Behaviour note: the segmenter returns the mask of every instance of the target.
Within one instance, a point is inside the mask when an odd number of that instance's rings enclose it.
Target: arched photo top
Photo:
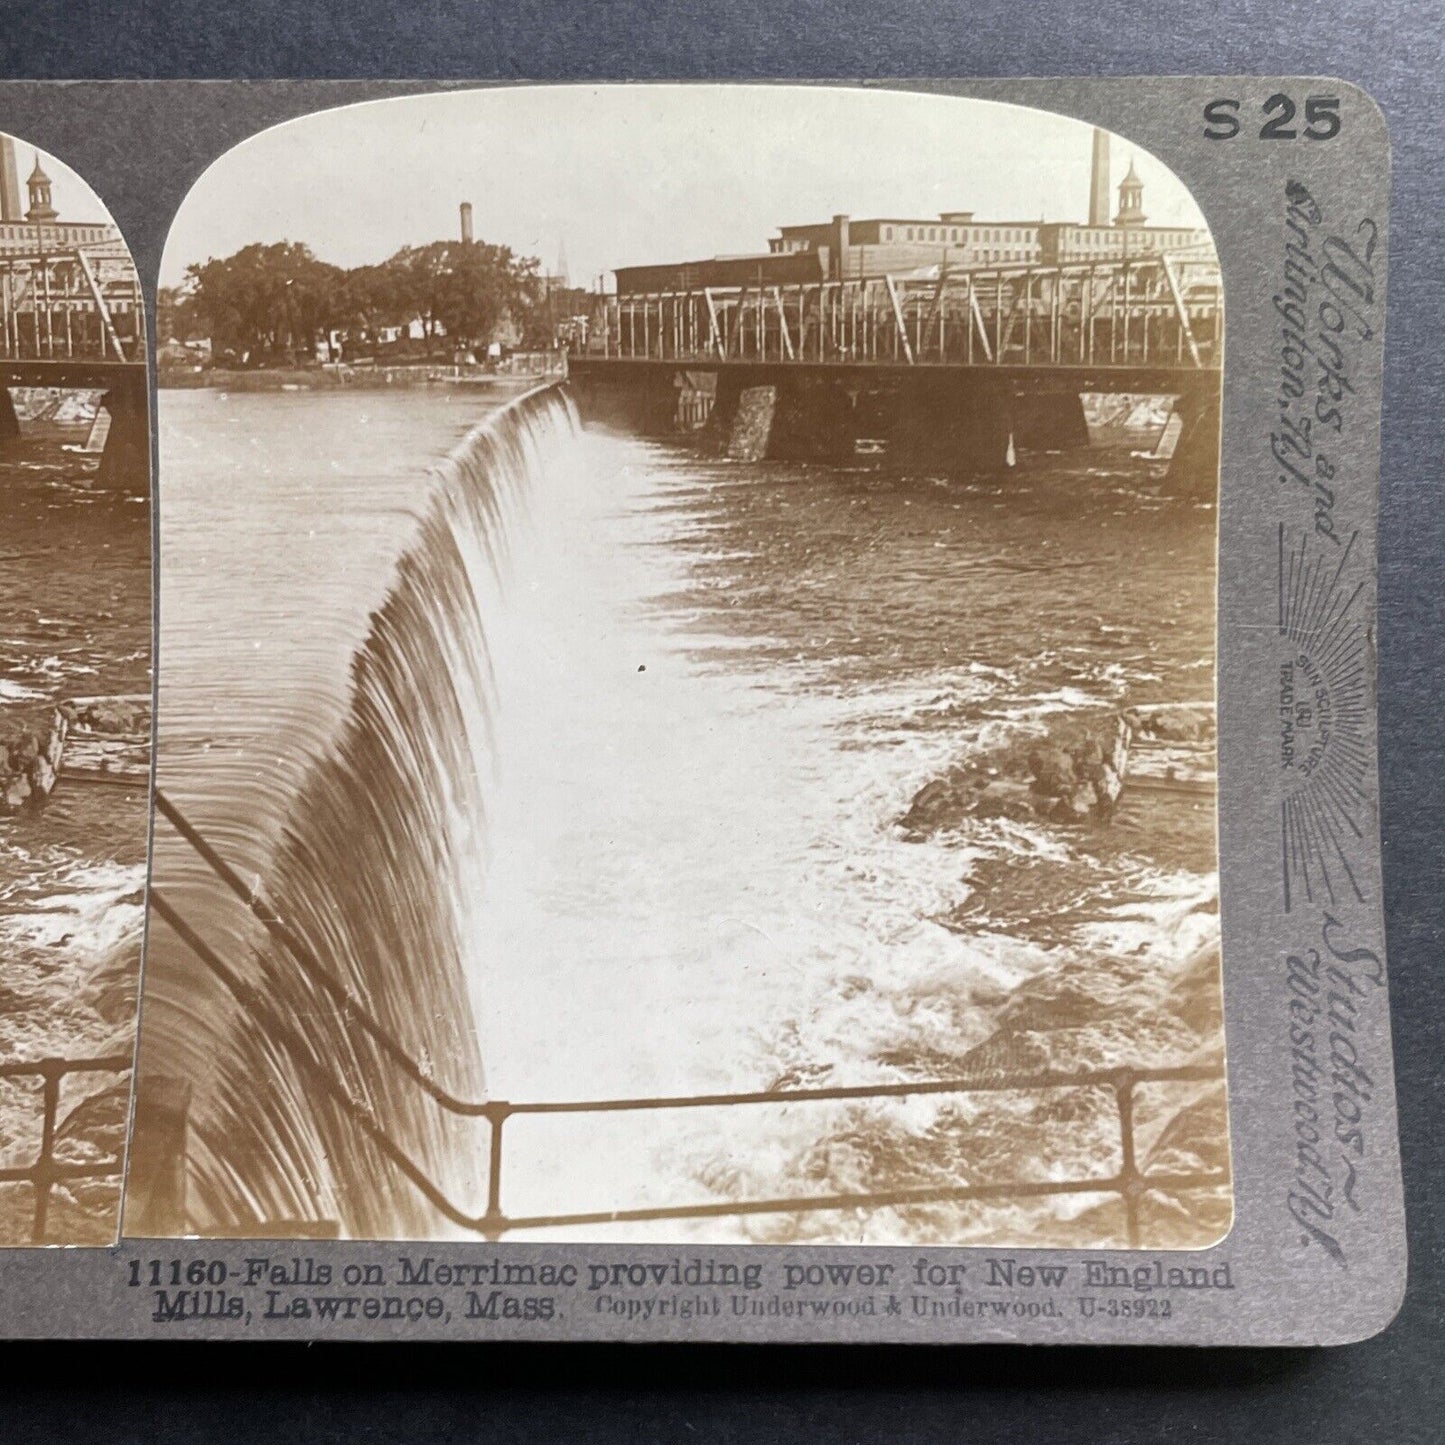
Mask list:
[[[1144,147],[1117,136],[1099,174],[1091,125],[1064,115],[996,101],[844,86],[617,85],[501,87],[367,101],[294,119],[253,135],[214,161],[190,190],[170,230],[161,271],[162,285],[179,285],[188,267],[256,243],[301,242],[329,264],[348,268],[377,262],[418,235],[457,235],[459,205],[471,205],[475,235],[538,259],[545,273],[563,255],[570,279],[585,286],[623,266],[716,255],[754,256],[837,214],[898,226],[891,239],[935,246],[996,243],[987,253],[1015,259],[1028,239],[980,234],[1087,225],[1139,230],[1139,245],[1159,244],[1153,232],[1208,232],[1200,207],[1178,177]]]
[[[129,248],[105,205],[84,179],[57,157],[0,131],[0,258],[9,282],[0,300],[4,308],[0,350],[11,381],[52,380],[57,386],[112,382],[126,389],[131,373],[101,369],[145,366],[145,323],[139,280]],[[43,363],[59,370],[22,372],[26,364],[36,368]]]
[[[963,366],[979,377],[1026,368],[1021,392],[1171,396],[1156,444],[1175,476],[1203,497],[1216,494],[1224,291],[1211,231],[1187,186],[1148,149],[1066,114],[998,101],[857,86],[665,85],[499,87],[387,98],[297,117],[254,135],[212,162],[187,195],[168,234],[160,274],[161,372],[203,350],[220,372],[313,363],[383,362],[407,340],[459,363],[500,359],[504,351],[564,348],[583,368],[595,357],[696,365],[732,360]],[[986,462],[1055,436],[1030,401],[983,446]],[[685,295],[665,335],[652,324],[676,295]],[[752,320],[746,302],[767,292],[772,304]],[[832,311],[816,287],[844,284]]]

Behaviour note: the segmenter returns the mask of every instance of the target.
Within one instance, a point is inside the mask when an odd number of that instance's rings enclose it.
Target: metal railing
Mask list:
[[[61,1161],[55,1154],[61,1083],[68,1074],[109,1073],[119,1076],[131,1072],[133,1061],[128,1054],[79,1059],[51,1057],[33,1061],[0,1063],[0,1079],[21,1079],[35,1077],[42,1079],[42,1130],[37,1156],[31,1165],[0,1169],[0,1184],[25,1183],[31,1186],[34,1196],[31,1243],[47,1244],[47,1230],[52,1190],[56,1184],[80,1180],[121,1179],[125,1163],[122,1154],[90,1163]]]
[[[1093,262],[943,270],[931,277],[892,275],[818,282],[719,286],[623,293],[598,299],[582,355],[593,360],[653,360],[703,365],[729,362],[908,365],[1148,367],[1195,371],[1220,365],[1224,309],[1220,267],[1212,254],[1156,254]]]
[[[1143,1197],[1151,1191],[1174,1192],[1213,1187],[1228,1181],[1225,1171],[1150,1174],[1138,1168],[1133,1130],[1134,1089],[1141,1083],[1221,1080],[1221,1071],[1210,1066],[1183,1066],[1171,1068],[1120,1068],[1111,1070],[994,1075],[990,1077],[744,1093],[540,1103],[488,1102],[483,1111],[492,1128],[487,1211],[467,1224],[492,1241],[511,1231],[597,1224],[799,1213],[1092,1194],[1118,1194],[1123,1201],[1129,1247],[1139,1246],[1139,1212]],[[1118,1112],[1120,1132],[1120,1167],[1108,1175],[1066,1180],[1014,1180],[983,1184],[946,1184],[876,1191],[531,1216],[508,1216],[502,1206],[503,1125],[512,1117],[857,1100],[994,1092],[1037,1092],[1077,1088],[1105,1088],[1112,1092]]]
[[[944,1080],[729,1093],[565,1101],[466,1100],[449,1092],[428,1076],[393,1033],[312,954],[256,892],[248,887],[160,790],[155,791],[156,808],[247,908],[308,978],[335,1003],[345,1020],[358,1026],[403,1073],[444,1110],[457,1116],[486,1119],[490,1130],[487,1203],[482,1213],[471,1213],[448,1198],[387,1131],[371,1109],[325,1071],[300,1031],[208,945],[158,888],[151,887],[150,905],[244,1011],[269,1029],[271,1039],[446,1219],[493,1242],[511,1232],[593,1225],[884,1208],[1096,1194],[1117,1194],[1124,1205],[1126,1238],[1131,1248],[1140,1244],[1140,1208],[1145,1195],[1215,1188],[1229,1182],[1228,1170],[1152,1173],[1139,1167],[1134,1134],[1135,1091],[1140,1084],[1224,1081],[1222,1063],[1066,1071],[998,1072]],[[505,1126],[512,1118],[910,1098],[926,1096],[1067,1090],[1104,1089],[1112,1092],[1120,1133],[1119,1167],[1104,1175],[1070,1179],[1026,1179],[977,1184],[942,1184],[898,1189],[538,1215],[508,1215],[502,1202]]]

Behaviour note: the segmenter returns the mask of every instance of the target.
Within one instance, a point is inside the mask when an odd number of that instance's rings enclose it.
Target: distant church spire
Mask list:
[[[34,167],[27,183],[30,205],[25,219],[33,223],[58,220],[58,213],[52,204],[50,179],[43,170],[37,151]]]
[[[1144,225],[1147,220],[1142,208],[1143,184],[1136,172],[1132,156],[1127,173],[1119,187],[1119,209],[1113,222],[1116,227],[1136,228]]]
[[[1091,182],[1088,224],[1093,227],[1103,227],[1109,225],[1110,144],[1108,131],[1096,127],[1093,132],[1093,144]]]

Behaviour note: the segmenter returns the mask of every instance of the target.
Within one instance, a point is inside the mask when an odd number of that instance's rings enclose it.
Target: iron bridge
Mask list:
[[[144,389],[146,373],[144,299],[139,277],[126,246],[119,240],[79,246],[48,246],[39,227],[34,251],[0,254],[0,385]]]
[[[1160,382],[1219,373],[1224,335],[1222,278],[1212,249],[1056,266],[1010,266],[784,285],[765,284],[612,295],[599,299],[584,346],[572,359],[573,371],[606,372],[608,363],[663,363],[708,368],[804,368],[836,373],[840,368],[985,368],[998,372],[1090,373],[1104,389],[1125,390],[1149,380]]]

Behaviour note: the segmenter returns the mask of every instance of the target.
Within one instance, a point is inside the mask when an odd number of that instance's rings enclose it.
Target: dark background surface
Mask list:
[[[1441,965],[1445,735],[1441,722],[1442,605],[1445,300],[1445,8],[1439,0],[1242,3],[987,0],[656,3],[634,0],[266,0],[222,6],[191,0],[0,0],[0,78],[367,77],[518,79],[856,78],[967,75],[1292,74],[1341,76],[1367,88],[1391,122],[1394,159],[1380,550],[1380,702],[1384,855],[1398,1089],[1410,1230],[1410,1289],[1401,1316],[1376,1340],[1332,1351],[1068,1350],[1037,1348],[710,1348],[684,1347],[7,1345],[0,1359],[0,1424],[7,1440],[112,1441],[213,1438],[277,1441],[1021,1441],[1445,1441],[1445,1312],[1442,1308],[1442,1042]]]

